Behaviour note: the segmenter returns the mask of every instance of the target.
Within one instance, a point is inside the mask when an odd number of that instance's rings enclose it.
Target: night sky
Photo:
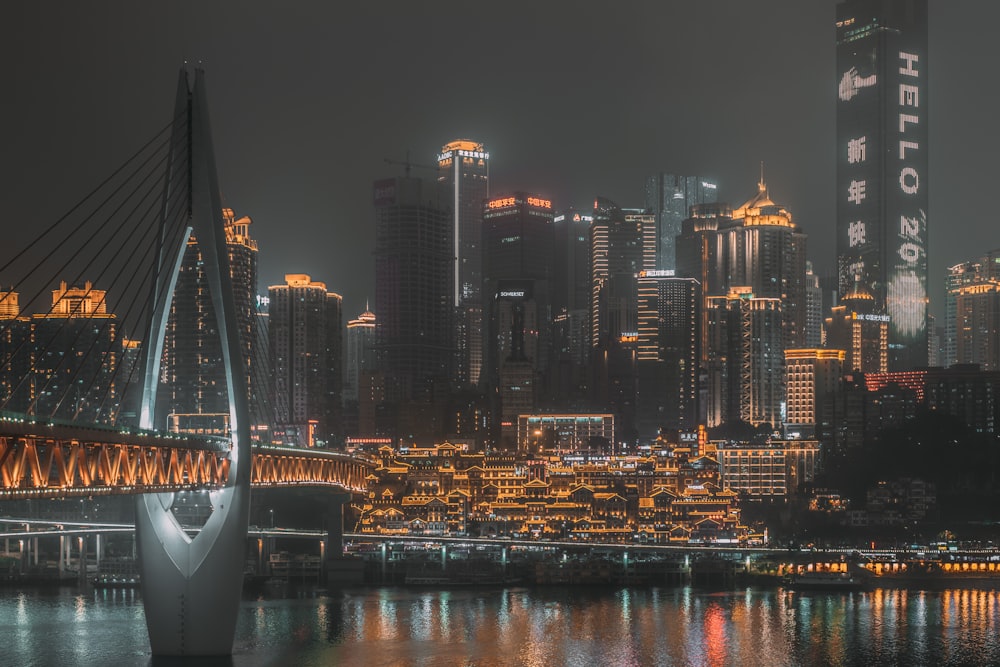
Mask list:
[[[809,256],[822,274],[834,270],[835,0],[676,0],[640,3],[398,2],[41,2],[13,0],[0,23],[3,206],[5,242],[22,243],[28,232],[58,218],[169,121],[178,71],[184,62],[201,62],[206,71],[223,203],[254,221],[251,231],[260,243],[260,293],[289,273],[308,273],[345,297],[345,319],[354,318],[374,295],[372,180],[403,173],[385,157],[431,166],[441,145],[455,138],[479,139],[490,150],[492,194],[521,189],[545,195],[558,207],[589,207],[595,195],[608,196],[623,206],[643,206],[645,176],[658,171],[715,177],[721,199],[737,205],[754,194],[762,160],[772,199],[788,208],[809,237]],[[1000,4],[981,0],[930,0],[930,245],[932,313],[942,314],[944,269],[1000,245],[994,214],[1000,137],[995,128],[1000,99],[995,31],[1000,22]],[[416,166],[413,175],[434,175]]]

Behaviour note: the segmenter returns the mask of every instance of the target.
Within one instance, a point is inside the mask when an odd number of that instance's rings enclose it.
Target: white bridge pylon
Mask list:
[[[228,480],[222,489],[210,492],[213,511],[200,532],[190,538],[172,513],[173,493],[139,495],[136,504],[136,532],[145,614],[152,652],[155,656],[231,655],[240,601],[250,501],[251,451],[248,402],[236,318],[236,310],[226,246],[210,127],[203,69],[195,69],[193,89],[185,70],[180,71],[173,132],[176,137],[189,137],[187,142],[171,142],[175,153],[171,154],[164,203],[173,188],[184,187],[170,180],[176,172],[189,183],[188,224],[177,247],[161,247],[153,295],[153,317],[145,349],[140,427],[152,430],[165,333],[180,264],[191,233],[195,233],[204,262],[204,270],[219,332],[228,393],[232,444]]]

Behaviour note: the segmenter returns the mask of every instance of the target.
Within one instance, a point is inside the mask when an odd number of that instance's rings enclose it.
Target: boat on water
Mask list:
[[[841,591],[858,590],[864,587],[864,581],[850,572],[843,572],[816,571],[792,574],[786,580],[785,584],[794,589],[805,590],[824,590]]]

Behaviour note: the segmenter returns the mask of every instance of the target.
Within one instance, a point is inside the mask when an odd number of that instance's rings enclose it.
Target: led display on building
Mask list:
[[[892,357],[900,368],[926,364],[928,171],[927,148],[927,57],[926,0],[896,0],[887,4],[850,0],[838,6],[837,37],[837,236],[840,295],[850,292],[857,276],[871,291],[889,321],[889,343]]]

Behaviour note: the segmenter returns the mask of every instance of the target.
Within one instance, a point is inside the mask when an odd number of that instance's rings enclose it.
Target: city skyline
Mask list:
[[[402,174],[384,158],[432,166],[441,145],[459,136],[481,141],[491,152],[491,191],[535,191],[551,197],[554,208],[581,207],[603,195],[626,207],[643,205],[645,179],[656,172],[700,173],[719,182],[719,200],[742,201],[763,160],[773,199],[791,210],[812,241],[810,256],[821,276],[834,271],[833,247],[835,191],[835,5],[832,0],[813,6],[778,1],[754,4],[717,2],[657,8],[614,8],[601,18],[602,35],[596,18],[549,7],[484,17],[461,5],[433,9],[348,7],[330,17],[321,6],[279,13],[252,6],[203,8],[197,21],[182,7],[141,13],[126,4],[66,9],[51,22],[30,5],[17,6],[2,47],[10,63],[10,101],[2,113],[12,133],[4,166],[11,217],[25,228],[39,228],[57,218],[96,184],[93,174],[108,174],[160,127],[176,68],[185,60],[202,62],[210,78],[224,203],[253,217],[261,247],[261,285],[276,282],[287,272],[311,273],[345,296],[345,313],[353,318],[374,295],[372,180]],[[999,10],[953,2],[930,7],[930,217],[931,313],[944,314],[944,269],[998,245],[980,220],[993,175],[987,161],[998,140],[981,134],[995,93],[974,84],[989,75],[985,31]],[[536,48],[514,49],[500,38],[511,31]],[[446,44],[463,55],[444,66],[440,53]]]

